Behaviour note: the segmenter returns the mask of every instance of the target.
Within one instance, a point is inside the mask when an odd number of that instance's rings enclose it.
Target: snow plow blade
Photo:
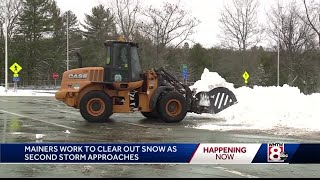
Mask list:
[[[200,92],[195,95],[196,99],[197,99],[198,107],[201,107],[201,113],[207,113],[216,114],[233,105],[237,103],[237,100],[233,92],[228,89],[224,87],[217,87],[208,92]]]

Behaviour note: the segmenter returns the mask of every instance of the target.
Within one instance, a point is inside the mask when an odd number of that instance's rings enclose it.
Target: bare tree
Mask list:
[[[311,27],[313,31],[317,34],[318,38],[318,48],[320,48],[320,3],[313,0],[311,1],[309,5],[307,5],[306,0],[302,0],[304,5],[305,15],[302,19],[306,24]]]
[[[221,24],[222,34],[218,36],[222,39],[222,45],[231,48],[235,48],[241,51],[245,51],[252,46],[256,45],[260,40],[259,36],[262,29],[260,27],[257,20],[257,15],[258,1],[254,0],[233,0],[231,5],[225,5],[221,13],[221,17],[218,19]]]
[[[184,42],[194,33],[194,28],[200,23],[197,19],[190,16],[190,12],[183,10],[179,3],[174,4],[168,3],[164,3],[161,9],[150,6],[148,9],[142,12],[146,19],[140,24],[139,28],[146,38],[150,39],[156,47],[156,55],[157,55],[155,63],[163,65],[163,60],[168,59],[169,51],[165,52],[166,48],[170,46],[174,49],[181,45]]]
[[[301,18],[315,33],[317,36],[318,41],[317,44],[318,45],[317,49],[319,50],[320,48],[320,5],[319,1],[317,1],[311,0],[309,4],[307,4],[306,0],[302,0],[304,6],[305,14]],[[320,91],[319,84],[320,86],[320,75],[317,73],[314,74],[318,74],[318,76],[312,77],[309,79],[313,79],[315,83],[313,84],[316,86],[318,86],[317,89],[318,93]],[[316,58],[313,63],[313,67],[315,72],[319,72],[320,62],[318,58]],[[317,55],[319,52],[320,51],[317,51]]]
[[[0,3],[0,20],[1,30],[3,30],[3,25],[5,22],[6,17],[8,21],[7,28],[8,38],[11,38],[16,32],[16,24],[21,7],[21,0],[2,0]]]
[[[310,27],[306,26],[300,18],[301,11],[297,5],[295,1],[290,1],[289,5],[282,7],[282,5],[278,3],[276,7],[272,7],[270,12],[268,16],[271,26],[269,26],[269,32],[273,39],[277,42],[278,38],[278,34],[280,31],[280,41],[282,50],[289,52],[289,53],[302,52],[311,48],[308,46],[310,42],[312,44],[313,34]]]
[[[281,56],[282,61],[280,62],[283,67],[286,67],[287,75],[288,75],[287,82],[290,85],[294,85],[297,80],[303,83],[307,82],[307,77],[305,76],[306,72],[307,74],[305,65],[308,64],[305,54],[314,48],[314,33],[312,32],[310,27],[306,25],[300,17],[302,12],[297,5],[296,1],[290,1],[288,5],[283,6],[279,3],[275,6],[272,7],[270,12],[268,15],[270,25],[268,29],[269,35],[274,41],[276,45],[279,37]]]
[[[115,0],[113,4],[115,12],[116,22],[118,26],[121,31],[121,33],[126,39],[127,40],[132,40],[135,38],[133,37],[137,26],[137,16],[140,9],[140,1],[136,0]]]

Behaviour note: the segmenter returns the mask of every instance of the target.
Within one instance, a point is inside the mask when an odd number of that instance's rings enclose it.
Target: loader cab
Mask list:
[[[140,64],[138,52],[138,47],[137,43],[122,41],[110,41],[105,41],[106,52],[105,67],[104,65],[105,73],[105,82],[128,82],[126,83],[141,81],[142,79],[140,75],[142,74],[142,70]]]

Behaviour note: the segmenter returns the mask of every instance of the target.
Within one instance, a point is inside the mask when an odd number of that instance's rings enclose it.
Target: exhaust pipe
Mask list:
[[[76,52],[76,53],[78,60],[78,67],[81,68],[82,68],[82,57],[80,53],[81,52]]]

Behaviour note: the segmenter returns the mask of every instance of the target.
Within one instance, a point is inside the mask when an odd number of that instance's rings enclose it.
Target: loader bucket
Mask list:
[[[202,113],[207,113],[216,114],[233,105],[238,102],[233,92],[228,89],[224,87],[217,87],[208,92],[200,92],[195,95],[197,102],[200,107],[202,107]]]

